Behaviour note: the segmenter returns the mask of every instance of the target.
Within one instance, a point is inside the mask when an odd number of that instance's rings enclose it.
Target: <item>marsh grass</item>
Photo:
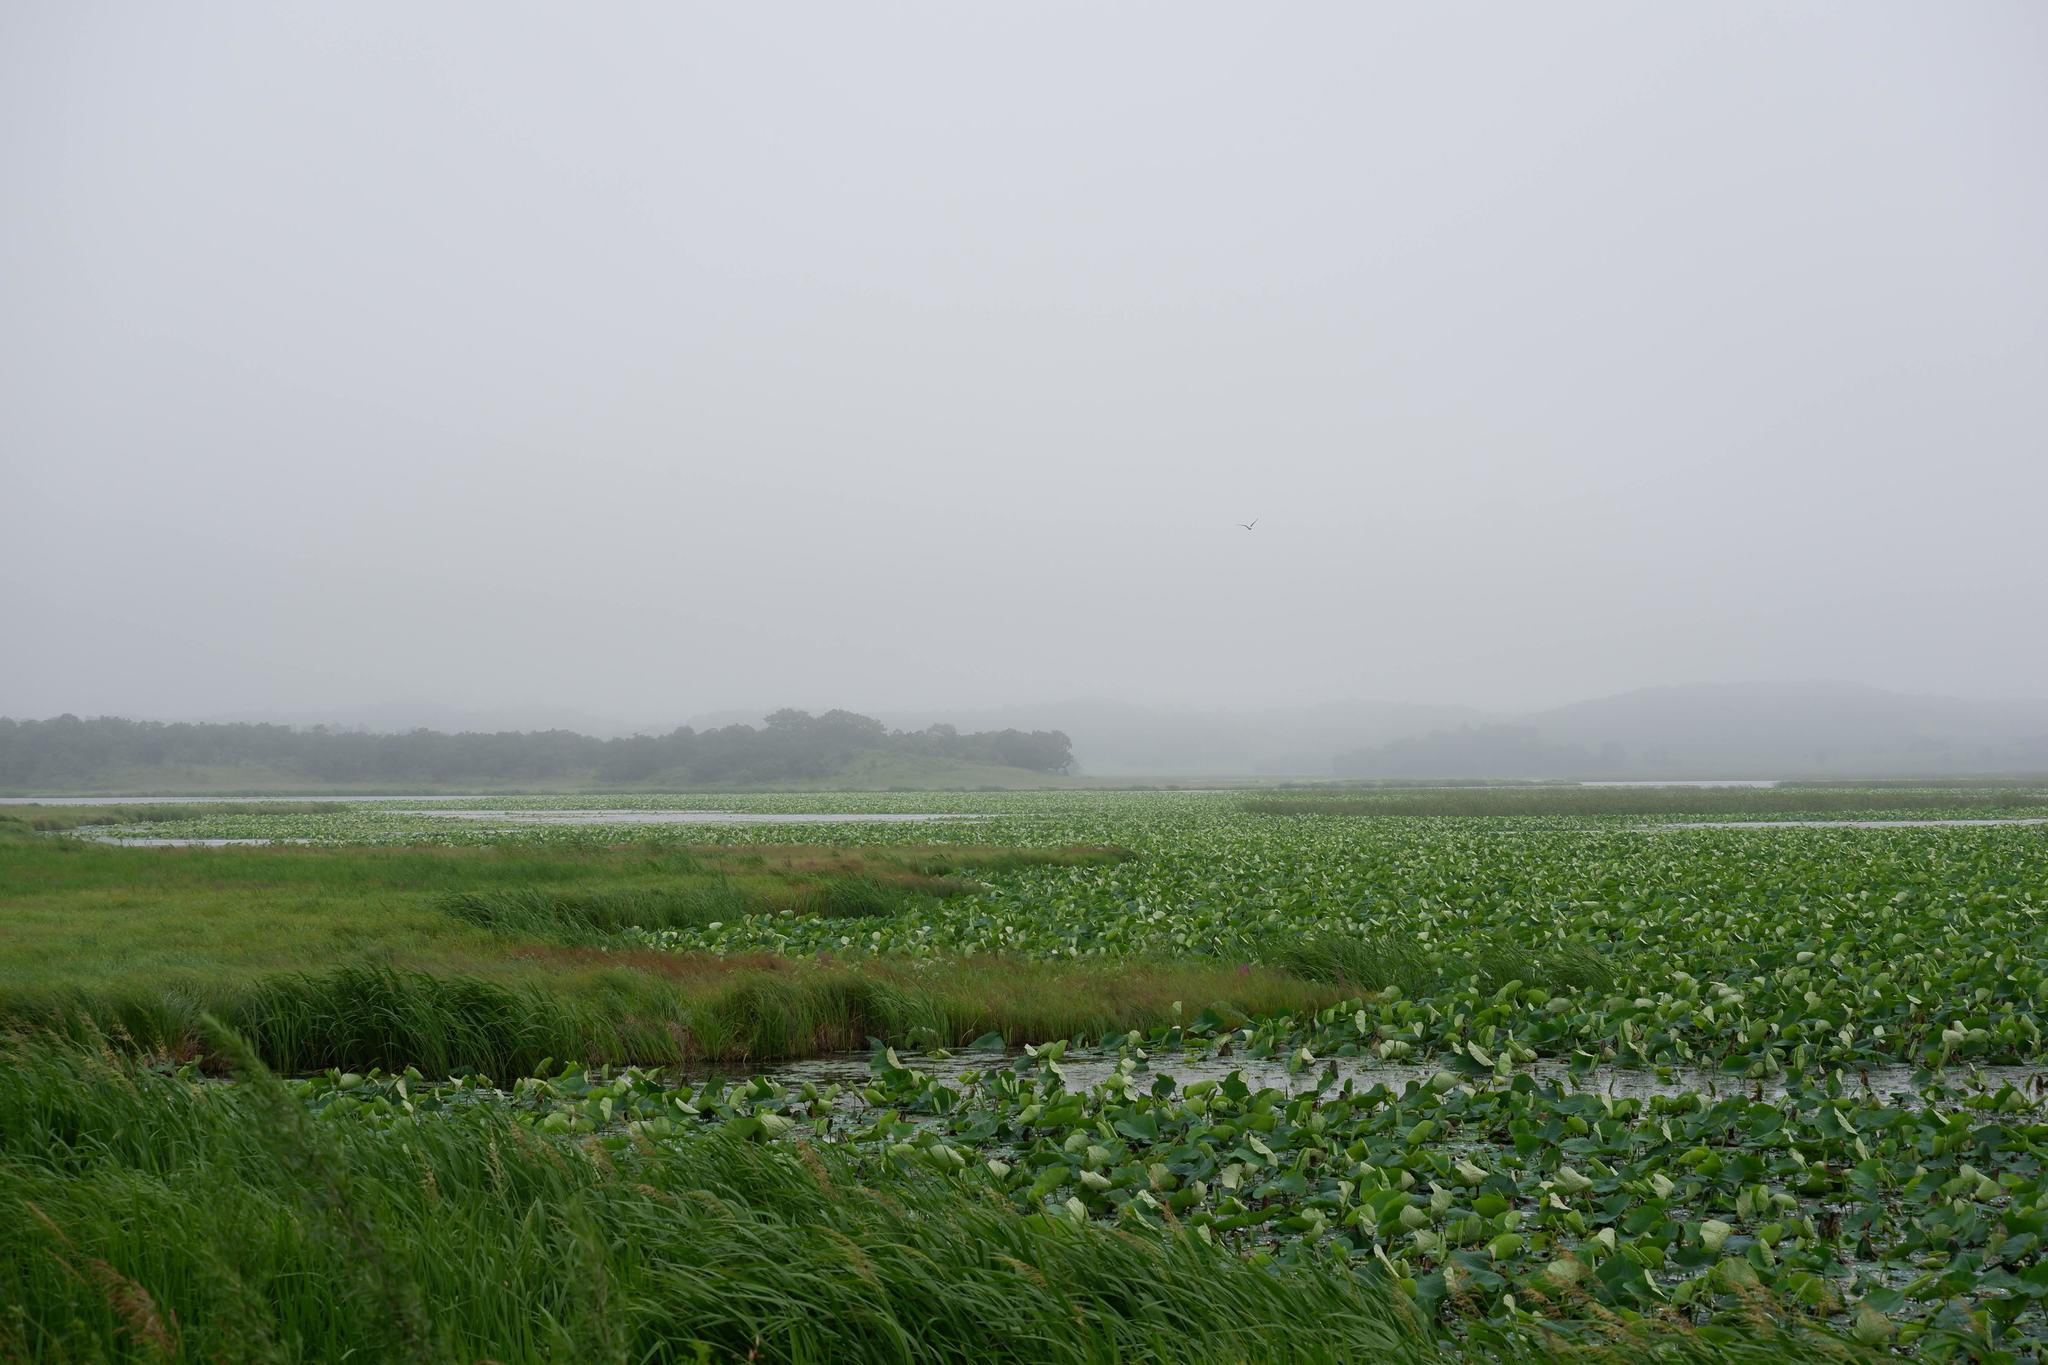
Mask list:
[[[442,898],[438,907],[455,918],[502,936],[557,942],[593,942],[635,926],[653,929],[696,927],[762,910],[763,903],[727,882],[705,886],[561,890],[526,887],[460,892]]]
[[[552,890],[530,887],[461,892],[443,898],[438,906],[453,917],[501,936],[565,943],[601,943],[632,927],[653,930],[697,928],[754,914],[783,912],[829,918],[851,918],[914,913],[920,903],[979,889],[972,881],[913,873],[889,876],[831,876],[815,881],[751,888],[722,876],[699,883],[649,887]]]
[[[1013,1044],[1151,1030],[1208,1007],[1235,1019],[1302,1013],[1337,1002],[1344,988],[1269,971],[1209,963],[1041,963],[999,958],[936,959],[912,965],[870,960],[826,962],[769,957],[726,958],[654,952],[631,956],[564,948],[544,957],[554,972],[505,980],[404,970],[373,963],[200,986],[154,988],[139,984],[10,1000],[4,1015],[17,1028],[76,1041],[108,1036],[141,1055],[180,1059],[206,1057],[204,1017],[214,1013],[245,1035],[267,1064],[287,1072],[416,1066],[435,1076],[475,1072],[502,1079],[529,1073],[547,1059],[640,1064],[765,1063],[865,1048],[872,1038],[909,1046],[959,1046],[994,1032]]]
[[[270,1064],[289,1070],[376,1066],[513,1076],[549,1057],[595,1062],[771,1061],[865,1046],[870,1038],[949,1045],[996,1031],[1015,1043],[1162,1026],[1179,1000],[1195,1012],[1215,1001],[1241,1013],[1293,1012],[1335,999],[1332,988],[1267,972],[1242,977],[1224,963],[1025,963],[972,957],[907,963],[613,949],[596,940],[626,925],[706,923],[776,908],[825,917],[886,915],[977,886],[973,878],[1002,869],[1124,861],[1123,849],[902,846],[355,847],[119,848],[44,837],[18,824],[0,840],[0,1019],[74,1038],[103,1032],[144,1053],[187,1058],[205,1051],[201,1016],[212,1011],[246,1035]]]
[[[527,947],[582,943],[633,924],[679,926],[782,910],[831,917],[892,913],[928,899],[979,889],[978,877],[1014,868],[1123,860],[1118,849],[895,846],[692,846],[661,842],[612,847],[507,844],[465,847],[302,846],[127,848],[45,836],[18,822],[0,828],[0,1014],[16,999],[47,999],[69,991],[213,992],[222,979],[244,980],[368,959],[419,970],[505,979],[555,973]]]
[[[1271,1270],[1187,1236],[1141,1237],[1050,1217],[1023,1217],[979,1182],[897,1172],[880,1184],[830,1151],[759,1145],[722,1136],[674,1146],[645,1144],[618,1156],[541,1139],[488,1106],[384,1132],[314,1120],[229,1035],[215,1037],[245,1083],[211,1088],[126,1066],[94,1049],[7,1045],[0,1071],[0,1270],[0,1356],[84,1359],[1006,1361],[1424,1359],[1433,1349],[1377,1282],[1338,1263]]]
[[[1851,1345],[1763,1314],[1733,1330],[1656,1321],[1424,1323],[1372,1266],[1334,1256],[1265,1265],[1172,1229],[1142,1233],[1021,1211],[970,1168],[958,1177],[858,1161],[838,1149],[760,1142],[729,1132],[614,1149],[544,1137],[488,1104],[379,1127],[313,1116],[229,1029],[208,1020],[210,1046],[234,1065],[235,1085],[209,1084],[138,1066],[95,1039],[73,1045],[0,1037],[0,1349],[4,1359],[176,1360],[994,1362],[1282,1362],[1499,1360],[1712,1365],[1873,1359]]]

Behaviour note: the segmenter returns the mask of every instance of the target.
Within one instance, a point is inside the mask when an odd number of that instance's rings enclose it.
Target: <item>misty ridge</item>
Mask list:
[[[391,730],[249,722],[157,722],[111,717],[0,721],[0,789],[23,792],[95,789],[208,790],[300,786],[364,789],[455,785],[680,789],[773,787],[930,789],[1185,779],[1416,780],[1631,780],[1969,777],[2048,772],[2048,702],[1991,703],[1906,695],[1841,683],[1759,684],[1646,688],[1533,713],[1493,714],[1461,708],[1379,703],[1235,712],[1180,712],[1102,700],[958,713],[959,723],[783,707],[758,726],[713,714],[663,733],[597,737],[570,730]]]
[[[1344,777],[1697,779],[1952,776],[2048,772],[2048,702],[1986,702],[1908,695],[1841,683],[1794,684],[1702,685],[1648,688],[1509,718],[1484,718],[1341,753],[1334,759],[1335,774]]]
[[[1547,709],[1515,711],[1397,702],[1334,703],[1311,707],[1222,710],[1176,710],[1097,699],[955,714],[963,725],[1055,726],[1072,737],[1078,771],[1095,776],[1239,776],[1378,779],[1667,779],[1950,776],[2048,772],[2048,701],[1984,701],[1911,695],[1842,681],[1706,684],[1648,687]],[[922,723],[918,713],[886,714],[897,724]]]

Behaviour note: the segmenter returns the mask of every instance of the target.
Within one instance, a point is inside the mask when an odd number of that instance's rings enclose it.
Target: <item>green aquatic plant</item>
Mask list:
[[[275,1284],[339,1282],[344,1247],[420,1278],[432,1351],[578,1356],[967,1358],[973,1350],[1057,1358],[1337,1358],[1365,1351],[1499,1359],[2021,1358],[2044,1338],[2042,1011],[2048,992],[2048,830],[2009,828],[1661,830],[1634,816],[1431,819],[1249,813],[1232,794],[1045,795],[707,798],[728,812],[959,813],[956,824],[485,827],[390,807],[185,815],[154,834],[314,840],[281,848],[128,850],[24,832],[1,842],[0,1008],[24,1028],[0,1073],[0,1179],[14,1250],[0,1254],[0,1297],[37,1306],[0,1324],[0,1354],[221,1354],[212,1321],[240,1322],[247,1354],[401,1356],[417,1338],[402,1302],[360,1275],[338,1292],[382,1334],[267,1295]],[[1163,1253],[1266,1295],[1263,1323],[1366,1302],[1390,1336],[1240,1331],[1141,1278]],[[987,1245],[1118,1247],[1085,1292],[1070,1261],[1039,1272],[1083,1318],[1068,1335],[925,1219],[971,1229]],[[275,1102],[174,1063],[256,1076],[250,1059],[209,1041],[209,1009],[295,1079],[283,1092],[315,1126],[314,1164],[236,1147],[243,1126],[300,1141]],[[806,1242],[824,1222],[851,1239],[905,1237],[932,1260],[912,1290]],[[856,1048],[885,1044],[851,1081],[706,1074],[703,1067]],[[776,1184],[812,1162],[917,1224],[832,1223],[818,1184]],[[695,1260],[637,1222],[686,1217],[640,1187],[722,1205]],[[485,1188],[535,1226],[466,1207]],[[732,1265],[738,1306],[696,1297]],[[852,1305],[833,1275],[905,1312]],[[1887,814],[1941,813],[1891,789]],[[492,802],[529,810],[589,807],[579,799]],[[513,1149],[525,1184],[491,1184]],[[358,1221],[318,1212],[338,1188]],[[187,1247],[165,1247],[162,1226],[196,1229]],[[689,1284],[653,1286],[646,1256]],[[764,1224],[759,1256],[729,1234]],[[909,1059],[889,1045],[971,1050]],[[547,1184],[565,1164],[598,1183]]]
[[[1314,933],[1265,943],[1240,938],[1232,955],[1259,961],[1308,980],[1325,981],[1373,993],[1394,989],[1412,997],[1426,995],[1471,978],[1482,991],[1494,991],[1511,981],[1527,986],[1577,991],[1607,988],[1614,984],[1614,972],[1599,956],[1583,948],[1560,947],[1530,951],[1508,943],[1475,942],[1453,952],[1431,952],[1407,939]]]
[[[1449,1323],[1679,1318],[1696,1326],[1746,1324],[1761,1305],[1778,1318],[1975,1354],[2048,1340],[2048,1184],[2048,1119],[2040,1095],[2006,1082],[1950,1084],[1925,1076],[1880,1090],[1842,1079],[1707,1094],[1670,1082],[1622,1096],[1568,1077],[1390,1069],[1366,1059],[1340,1067],[1298,1047],[1279,1057],[1249,1028],[1216,1038],[1196,1057],[1123,1045],[1094,1055],[1057,1043],[1016,1056],[980,1047],[956,1059],[906,1059],[878,1048],[865,1081],[718,1077],[687,1085],[651,1072],[563,1069],[498,1090],[468,1082],[332,1074],[298,1083],[308,1110],[338,1123],[407,1132],[418,1122],[492,1105],[537,1131],[627,1157],[648,1143],[685,1145],[725,1134],[849,1153],[872,1185],[932,1175],[998,1193],[1020,1218],[1118,1227],[1134,1235],[1187,1235],[1277,1267],[1344,1263],[1387,1280],[1422,1315]],[[1215,1063],[1226,1042],[1250,1062]]]

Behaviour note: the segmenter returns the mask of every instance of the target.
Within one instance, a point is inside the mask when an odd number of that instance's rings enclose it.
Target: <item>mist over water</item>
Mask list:
[[[1074,728],[1056,705],[1101,697],[1199,716],[1265,714],[1263,738],[1177,756],[1181,771],[1275,770],[1654,684],[1828,679],[1988,701],[2048,693],[2040,521],[2048,484],[2048,12],[2029,4],[1735,5],[1464,10],[1407,6],[619,7],[601,16],[536,5],[237,9],[231,25],[151,6],[16,6],[0,25],[0,571],[0,712],[630,731],[783,706]],[[1352,718],[1291,739],[1286,715],[1369,698],[1427,708],[1394,724]],[[1130,726],[1098,726],[1131,753],[1085,767],[1145,769]],[[1561,719],[1532,743],[1601,750]]]

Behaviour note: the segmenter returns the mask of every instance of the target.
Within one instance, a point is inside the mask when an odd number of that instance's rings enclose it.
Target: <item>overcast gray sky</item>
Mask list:
[[[2048,11],[2037,3],[697,5],[112,5],[16,0],[0,23],[0,714],[345,715],[396,703],[660,722],[726,706],[970,707],[1089,693],[1203,706],[1379,698],[1533,706],[1650,683],[1817,676],[1968,695],[2048,694]]]

